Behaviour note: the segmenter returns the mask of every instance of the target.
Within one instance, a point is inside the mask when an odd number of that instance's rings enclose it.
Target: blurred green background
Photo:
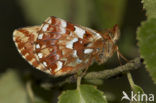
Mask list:
[[[11,103],[11,101],[15,101],[17,103],[29,103],[30,101],[27,96],[26,85],[27,81],[30,80],[34,82],[34,87],[33,89],[38,98],[38,103],[55,103],[57,97],[61,92],[61,90],[73,88],[70,84],[60,88],[58,87],[50,90],[46,90],[40,87],[40,84],[43,82],[55,83],[58,79],[49,77],[49,76],[35,69],[31,66],[21,57],[16,48],[12,39],[12,34],[14,30],[18,28],[27,26],[40,25],[47,17],[51,16],[55,16],[64,19],[73,23],[89,27],[102,32],[107,28],[111,28],[113,25],[118,24],[122,33],[118,42],[119,48],[122,54],[129,59],[139,56],[136,37],[136,30],[140,23],[142,21],[146,19],[145,12],[142,7],[140,0],[0,0],[0,10],[1,14],[0,19],[0,65],[0,103]],[[130,87],[127,79],[125,75],[121,75],[110,79],[104,80],[104,84],[98,87],[110,98],[111,98],[110,103],[119,103],[122,96],[122,90],[126,91],[130,94]],[[156,85],[154,85],[148,73],[143,66],[137,70],[132,72],[133,77],[136,84],[142,87],[145,93],[151,93],[156,94]],[[115,56],[107,62],[106,65],[98,66],[95,64],[89,69],[100,68],[110,68],[115,67],[119,65],[117,58]],[[13,95],[9,100],[8,98]],[[17,96],[13,94],[14,92]]]

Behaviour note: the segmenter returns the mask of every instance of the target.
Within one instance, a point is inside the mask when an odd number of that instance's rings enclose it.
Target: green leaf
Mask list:
[[[141,57],[144,58],[144,62],[146,66],[146,67],[155,83],[156,83],[156,19],[150,19],[150,20],[143,22],[141,27],[138,30],[137,35],[137,39],[139,40],[138,44],[140,49]]]
[[[135,84],[134,84],[132,88],[132,91],[133,89],[134,93],[138,93],[138,91],[141,95],[142,94],[144,93],[143,89],[139,86]]]
[[[105,96],[98,90],[93,86],[89,85],[80,85],[80,87],[76,90],[70,90],[63,92],[59,98],[59,102],[57,103],[107,103]]]
[[[156,0],[142,0],[143,6],[146,10],[146,13],[149,18],[156,18]]]
[[[7,72],[1,75],[0,80],[0,102],[3,103],[28,103],[28,98],[26,92],[26,91],[16,72],[12,71],[13,70],[8,70]]]
[[[143,89],[139,86],[135,84],[133,84],[132,89],[135,94],[139,94],[137,93],[141,94],[145,94],[144,93]],[[130,103],[147,103],[147,101],[143,100],[145,101],[138,102],[140,101],[134,101]],[[137,96],[136,98],[138,98]]]
[[[80,103],[80,96],[77,90],[69,90],[64,92],[63,92],[59,98],[59,103]]]

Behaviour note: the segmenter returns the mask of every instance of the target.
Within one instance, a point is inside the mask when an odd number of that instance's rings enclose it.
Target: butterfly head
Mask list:
[[[107,32],[109,33],[107,34],[112,41],[113,42],[115,43],[119,38],[120,34],[119,28],[117,24],[116,25],[115,24],[113,28],[108,30]]]
[[[101,34],[103,38],[103,42],[101,46],[101,49],[99,49],[98,59],[98,63],[101,64],[105,62],[109,58],[113,55],[117,48],[117,45],[115,44],[116,42],[119,38],[119,29],[117,25],[116,25],[111,29],[107,30],[104,34]]]

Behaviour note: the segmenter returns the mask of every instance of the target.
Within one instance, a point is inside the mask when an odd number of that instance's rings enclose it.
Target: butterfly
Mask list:
[[[25,60],[29,62],[30,64],[36,68],[53,76],[62,76],[68,74],[72,74],[89,67],[91,65],[95,62],[99,64],[101,64],[107,61],[114,53],[117,49],[117,47],[115,44],[119,37],[119,30],[117,25],[103,33],[98,32],[92,29],[82,26],[73,24],[69,22],[59,18],[52,16],[45,20],[41,26],[35,26],[27,27],[16,29],[13,33],[13,39],[17,48],[19,52]]]

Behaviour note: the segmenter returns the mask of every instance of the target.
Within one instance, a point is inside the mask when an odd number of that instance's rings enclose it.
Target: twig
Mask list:
[[[105,70],[97,72],[91,72],[87,74],[86,75],[84,78],[85,79],[105,79],[118,75],[118,74],[127,72],[133,70],[137,69],[141,66],[142,62],[141,64],[141,59],[142,58],[138,57],[132,60],[126,64],[115,68],[113,69]]]

